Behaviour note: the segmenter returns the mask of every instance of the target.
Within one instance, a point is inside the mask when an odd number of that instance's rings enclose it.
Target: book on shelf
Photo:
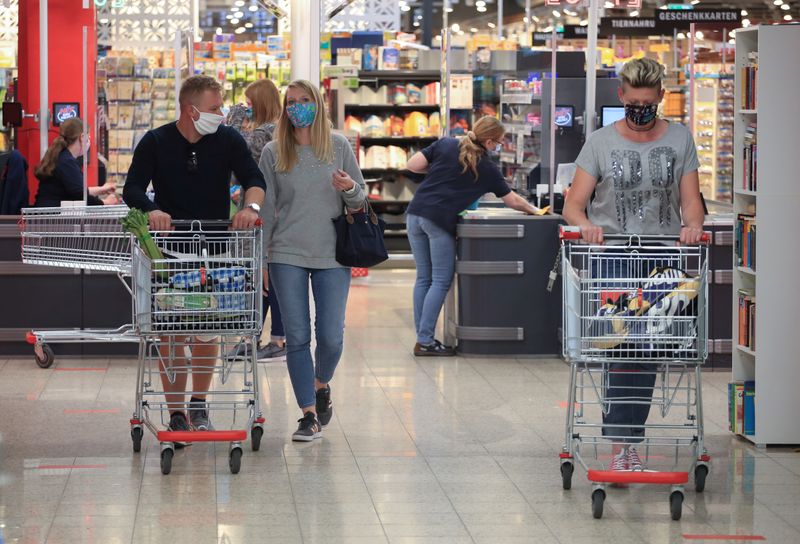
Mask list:
[[[748,56],[747,62],[742,69],[742,108],[748,110],[755,110],[757,106],[758,67],[758,52],[750,52]]]
[[[747,289],[741,289],[738,293],[738,345],[756,351],[756,299],[755,292]]]
[[[755,215],[743,214],[738,214],[735,227],[735,253],[738,266],[747,267],[755,271],[756,269],[756,235],[757,227]]]
[[[755,381],[737,381],[729,383],[728,388],[729,430],[736,434],[750,436],[755,434]]]
[[[750,123],[745,132],[743,142],[743,174],[742,185],[743,189],[750,191],[757,191],[757,123]]]

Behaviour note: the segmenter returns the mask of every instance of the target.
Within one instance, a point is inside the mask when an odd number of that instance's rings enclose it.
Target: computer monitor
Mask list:
[[[612,124],[619,120],[623,119],[625,116],[625,111],[624,106],[603,106],[601,110],[601,125],[604,127]]]
[[[52,122],[54,126],[58,126],[68,119],[78,117],[80,116],[80,104],[77,102],[53,102],[53,117]]]
[[[555,125],[559,127],[565,128],[569,128],[573,127],[574,121],[574,106],[567,106],[557,105],[555,111]]]

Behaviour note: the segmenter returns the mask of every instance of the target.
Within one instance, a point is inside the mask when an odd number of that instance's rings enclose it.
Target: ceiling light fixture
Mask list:
[[[635,11],[631,11],[629,14],[630,17],[638,17],[640,14],[641,13],[637,10],[633,10]]]
[[[746,28],[750,26],[751,25],[751,21],[750,20],[745,18],[741,21],[742,27]]]
[[[479,6],[475,9],[480,13],[484,13],[487,11],[487,7],[483,6]]]
[[[237,7],[242,7],[245,5],[245,1],[243,0],[236,0],[233,4]]]
[[[789,5],[788,4],[784,4],[780,6],[782,10],[783,10],[787,11],[791,9]]]
[[[250,5],[248,9],[250,10],[248,11],[254,12],[258,11],[258,6],[256,5]]]
[[[407,12],[411,10],[411,8],[409,5],[405,4],[406,5],[401,5],[400,9],[404,12]]]
[[[691,4],[694,5],[696,5],[700,3],[700,0],[692,0]]]
[[[248,22],[243,26],[248,29],[252,29],[254,25],[250,22]]]
[[[238,11],[234,13],[234,15],[235,17],[240,18],[244,17],[244,13],[242,11]]]
[[[783,4],[783,0],[774,0],[773,4],[777,6],[779,6]]]
[[[222,29],[221,27],[217,27],[215,32],[217,36],[222,34]]]
[[[485,0],[477,0],[475,3],[476,7],[485,7],[486,5],[486,4]]]
[[[786,14],[784,17],[784,20],[787,21],[791,21],[793,18],[790,14]]]
[[[704,38],[704,33],[701,31],[697,31],[695,34],[696,39],[699,40],[703,40]]]
[[[614,3],[610,1],[606,1],[604,5],[605,9],[612,9],[616,6],[615,5]]]
[[[231,24],[235,25],[239,23],[240,21],[241,20],[237,18],[233,18],[230,20]]]
[[[418,27],[420,26],[420,22],[418,21],[414,21],[413,24],[414,27]]]
[[[681,32],[676,35],[676,37],[677,39],[682,40],[686,39],[686,35],[682,32]]]
[[[579,22],[579,25],[584,27],[587,26],[588,26],[588,20],[584,19]]]
[[[496,24],[492,22],[489,22],[488,25],[488,27],[492,29],[496,28]]]
[[[748,11],[746,9],[742,9],[741,11],[741,15],[742,17],[746,17],[748,15]]]
[[[555,18],[559,18],[561,17],[561,13],[557,10],[553,10],[553,16],[557,17]]]

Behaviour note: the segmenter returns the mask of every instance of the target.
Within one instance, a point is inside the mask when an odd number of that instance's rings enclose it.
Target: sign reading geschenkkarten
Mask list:
[[[695,9],[691,10],[657,10],[655,16],[658,29],[687,29],[691,23],[700,24],[717,24],[738,25],[741,21],[741,12],[737,9]]]

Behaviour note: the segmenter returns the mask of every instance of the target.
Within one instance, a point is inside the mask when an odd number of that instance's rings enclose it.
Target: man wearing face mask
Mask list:
[[[563,215],[570,225],[579,226],[584,240],[592,244],[603,244],[605,234],[658,235],[679,236],[682,244],[697,245],[703,235],[704,209],[699,188],[699,162],[693,137],[686,126],[657,118],[658,106],[664,95],[663,85],[664,68],[655,60],[643,58],[628,62],[621,71],[619,97],[625,108],[626,117],[592,134],[576,160],[577,170],[565,204]],[[603,434],[614,443],[611,470],[643,470],[643,463],[634,445],[643,441],[656,375],[648,365],[611,364],[606,397],[617,401],[609,404],[608,413],[603,416]],[[592,275],[601,278],[641,278],[650,274],[652,270],[639,270],[635,260],[621,258],[603,261],[602,270],[593,270]],[[632,400],[630,404],[619,402],[623,398]]]
[[[222,124],[223,95],[221,85],[213,78],[206,76],[192,76],[183,83],[179,94],[180,116],[179,120],[147,132],[136,148],[123,191],[123,198],[130,207],[148,212],[151,231],[171,231],[173,220],[228,220],[230,215],[229,184],[233,173],[245,191],[243,207],[234,217],[232,227],[236,230],[253,228],[258,220],[266,189],[264,178],[241,135],[235,130]],[[211,430],[205,398],[213,377],[211,372],[195,372],[192,376],[192,397],[187,405],[185,398],[187,375],[179,372],[172,383],[163,371],[162,381],[171,413],[169,428],[174,431]],[[190,343],[193,356],[205,361],[218,357],[218,347],[214,337],[195,336],[177,341]],[[176,355],[170,363],[176,366],[186,366],[183,358]],[[155,195],[154,201],[149,200],[146,191],[151,182]]]

